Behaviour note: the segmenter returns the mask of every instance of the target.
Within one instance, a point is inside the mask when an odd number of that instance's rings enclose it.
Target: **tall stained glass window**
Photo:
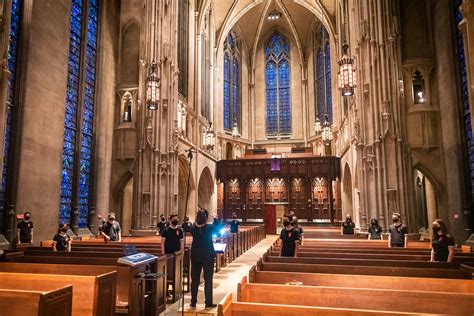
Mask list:
[[[241,83],[240,50],[239,52],[240,44],[236,36],[233,32],[230,32],[224,44],[224,112],[224,129],[228,131],[232,130],[234,122],[236,122],[240,128],[241,120],[240,116],[241,110]]]
[[[98,0],[72,0],[72,6],[70,20],[70,39],[68,63],[68,74],[63,153],[62,158],[60,214],[60,223],[71,223],[73,209],[77,208],[78,212],[77,224],[80,228],[87,227],[90,208],[92,203],[91,196],[93,149],[93,142],[96,71],[96,65],[98,34]]]
[[[463,33],[457,27],[463,18],[462,12],[460,10],[460,6],[463,0],[454,0],[455,10],[456,36],[456,40],[458,56],[458,63],[460,78],[461,95],[462,109],[464,125],[464,130],[467,144],[466,144],[469,162],[471,189],[471,204],[474,203],[474,145],[472,131],[471,113],[470,112],[468,79],[467,72],[465,51]]]
[[[179,94],[185,98],[187,98],[188,92],[188,46],[189,13],[189,7],[188,0],[179,0],[178,3],[178,45],[178,67],[179,71],[178,78],[178,90]]]
[[[0,231],[3,231],[5,214],[8,207],[7,188],[10,184],[11,174],[10,170],[12,150],[12,135],[13,133],[12,126],[15,121],[17,116],[16,98],[16,93],[17,65],[20,32],[21,12],[22,12],[23,0],[12,0],[12,6],[9,38],[8,57],[7,61],[10,74],[9,80],[8,78],[6,125],[4,133],[3,164],[2,177],[2,181],[0,185]]]
[[[290,86],[291,82],[290,75],[290,47],[288,42],[284,36],[277,32],[270,37],[265,46],[265,68],[266,90],[266,126],[267,136],[287,135],[291,135],[291,103]]]
[[[325,27],[320,22],[315,29],[315,57],[314,61],[315,69],[315,112],[320,121],[323,122],[327,113],[329,122],[332,123],[333,119],[332,102],[332,95],[331,91],[332,87],[331,82],[331,69],[330,52],[329,35]]]

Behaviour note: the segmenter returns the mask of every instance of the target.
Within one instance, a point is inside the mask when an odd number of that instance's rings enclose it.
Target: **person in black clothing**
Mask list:
[[[407,241],[408,228],[401,222],[401,215],[398,213],[393,213],[392,218],[393,223],[389,227],[389,242],[388,240],[389,247],[406,247]]]
[[[354,222],[353,222],[350,214],[348,214],[346,215],[346,219],[341,225],[341,235],[354,235],[355,233],[355,226]]]
[[[32,244],[33,242],[33,223],[30,219],[31,217],[31,213],[29,212],[25,212],[23,218],[23,220],[18,223],[17,226],[17,238],[18,236],[17,243],[20,244]]]
[[[452,262],[454,256],[455,250],[455,245],[454,238],[448,234],[447,227],[446,223],[440,219],[436,219],[432,224],[433,236],[432,242],[431,261],[434,262]]]
[[[179,222],[177,214],[172,214],[169,219],[170,219],[170,225],[164,229],[161,235],[161,247],[162,253],[167,254],[172,254],[177,251],[181,250],[183,247],[183,242],[184,238],[183,231],[180,227],[178,227]]]
[[[284,227],[281,232],[278,241],[280,244],[280,256],[287,257],[297,257],[297,245],[299,241],[299,231],[293,228],[290,221],[288,217],[283,217],[283,225]]]
[[[160,216],[160,220],[157,225],[157,230],[158,228],[157,235],[161,235],[165,229],[165,228],[169,226],[169,224],[166,220],[166,218],[162,213]]]
[[[377,219],[372,219],[371,222],[371,224],[368,230],[369,233],[368,238],[370,240],[381,240],[382,238],[382,229],[380,225],[379,224]]]
[[[186,216],[184,219],[182,224],[181,227],[184,231],[185,233],[190,231],[190,229],[192,225],[193,224],[189,221],[189,217]]]
[[[198,289],[200,282],[201,270],[204,274],[205,304],[206,309],[215,308],[217,305],[213,303],[213,276],[215,252],[213,244],[213,236],[216,232],[216,228],[211,224],[207,224],[209,215],[207,210],[198,210],[196,217],[195,224],[191,227],[190,231],[193,237],[191,249],[191,300],[190,309],[196,309]]]
[[[239,230],[239,226],[240,224],[238,220],[237,222],[237,217],[234,213],[232,216],[232,219],[229,224],[230,224],[230,233],[235,234],[237,234]]]
[[[296,216],[293,216],[293,217],[290,221],[291,226],[298,231],[299,238],[300,244],[301,245],[303,244],[304,232],[304,230],[302,226],[300,225],[299,224],[297,219]]]
[[[71,251],[71,244],[72,242],[70,237],[67,233],[68,228],[67,224],[62,224],[59,226],[58,233],[54,236],[53,241],[53,250],[56,251]]]
[[[98,220],[99,220],[101,224],[99,225],[98,230],[97,236],[100,237],[102,236],[102,231],[103,227],[106,222],[102,215],[100,213],[98,216]]]
[[[101,233],[104,237],[105,242],[110,241],[116,241],[121,242],[121,229],[120,224],[116,221],[115,220],[115,215],[114,213],[110,213],[108,217],[108,222],[104,224]]]

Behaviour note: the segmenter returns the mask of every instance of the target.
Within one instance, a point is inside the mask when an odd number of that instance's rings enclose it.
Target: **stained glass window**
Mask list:
[[[279,33],[274,33],[267,42],[264,49],[265,55],[266,104],[266,130],[268,136],[287,135],[291,135],[291,97],[290,88],[291,84],[290,71],[290,47],[288,41]]]
[[[224,112],[223,110],[224,130],[231,131],[235,121],[238,125],[240,129],[241,122],[240,118],[241,100],[241,85],[240,78],[241,74],[240,61],[239,42],[234,33],[230,31],[224,44],[224,98],[223,103]]]
[[[324,123],[326,113],[331,124],[333,120],[332,101],[331,68],[330,52],[329,35],[325,27],[320,23],[316,26],[315,37],[315,62],[314,60],[315,68],[315,112],[320,121]]]
[[[179,94],[185,98],[187,98],[188,92],[188,53],[187,55],[188,49],[189,9],[188,0],[181,0],[177,2],[179,6],[178,19],[178,67],[179,71],[178,78],[178,90]]]
[[[8,78],[6,124],[4,134],[2,181],[0,185],[0,231],[2,231],[4,226],[4,218],[8,203],[7,194],[7,186],[10,186],[10,158],[12,150],[12,136],[13,132],[12,127],[13,122],[16,121],[16,107],[15,93],[16,89],[15,84],[17,76],[17,62],[20,31],[21,11],[22,13],[23,0],[12,0],[12,6],[9,38],[8,57],[7,61],[10,74],[9,80]]]
[[[471,204],[474,199],[474,145],[472,131],[472,126],[470,108],[469,99],[467,70],[463,33],[456,27],[456,42],[457,46],[460,80],[461,93],[462,109],[464,125],[464,130],[467,144],[469,163],[471,186]],[[460,7],[462,0],[454,0],[455,8],[455,18],[456,26],[462,21],[463,17]]]
[[[71,223],[74,205],[78,207],[78,227],[87,227],[91,200],[92,167],[93,155],[93,142],[96,70],[97,45],[98,41],[98,5],[97,0],[72,0],[70,39],[68,63],[68,77],[66,99],[66,106],[64,139],[62,161],[62,170],[60,210],[60,223]],[[80,64],[84,58],[84,64]]]

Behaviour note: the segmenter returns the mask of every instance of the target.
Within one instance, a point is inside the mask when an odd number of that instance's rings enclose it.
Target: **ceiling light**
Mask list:
[[[272,11],[272,12],[268,14],[268,19],[271,20],[278,20],[280,17],[281,19],[282,13],[277,11]]]

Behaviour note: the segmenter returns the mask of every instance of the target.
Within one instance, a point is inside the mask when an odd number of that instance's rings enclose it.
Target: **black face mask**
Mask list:
[[[176,226],[178,224],[178,220],[173,220],[171,221],[172,225]]]
[[[400,222],[399,221],[399,218],[393,218],[393,222],[396,223]]]
[[[25,221],[26,220],[30,220],[30,216],[28,215],[26,216],[24,216]]]
[[[165,220],[164,216],[163,218],[162,216],[161,221],[164,222]]]
[[[440,227],[433,227],[432,229],[433,231],[433,233],[436,237],[441,229]]]
[[[377,227],[377,223],[376,222],[372,222],[371,225],[375,227],[376,225]]]
[[[283,225],[284,227],[288,227],[290,225],[290,221],[285,220],[284,222],[283,220]]]
[[[67,232],[67,228],[62,228],[61,231],[62,233],[66,233]]]

